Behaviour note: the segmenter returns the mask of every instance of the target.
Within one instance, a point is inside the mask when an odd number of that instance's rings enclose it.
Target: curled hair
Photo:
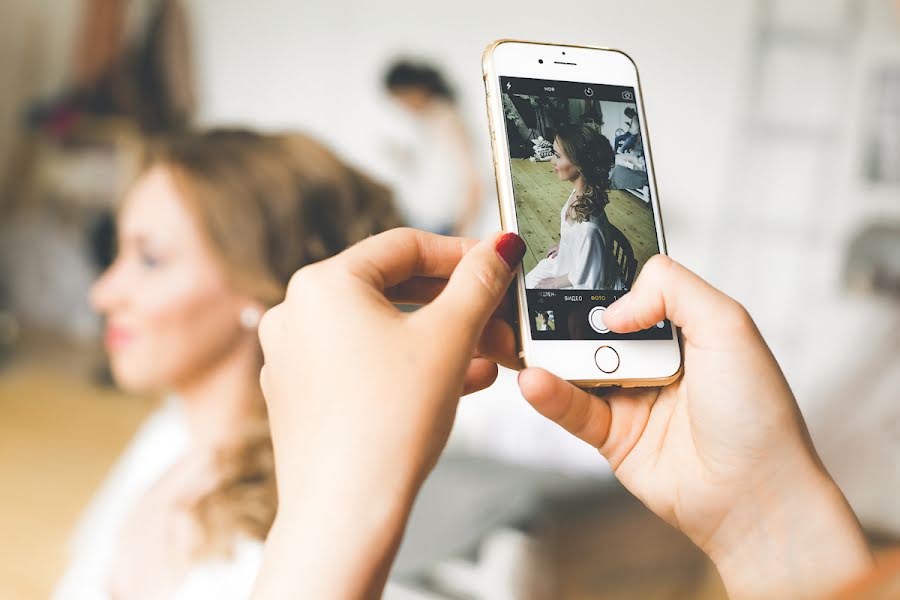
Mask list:
[[[601,214],[608,203],[608,193],[610,186],[610,172],[615,162],[615,154],[608,139],[592,127],[585,125],[563,125],[557,133],[556,139],[569,161],[579,170],[584,182],[582,191],[570,205],[566,215],[568,219],[578,222],[589,220],[592,216]]]
[[[160,166],[170,173],[208,248],[234,287],[268,307],[282,301],[291,274],[305,265],[328,258],[368,236],[402,224],[387,189],[345,163],[322,144],[302,134],[261,134],[238,129],[219,129],[203,132],[187,132],[160,139],[149,146],[144,171]],[[247,394],[254,402],[253,414],[217,454],[217,485],[197,501],[192,512],[201,532],[197,555],[229,554],[237,534],[264,540],[272,524],[277,507],[273,451],[265,404],[258,381],[248,382]],[[262,366],[261,348],[257,359]]]

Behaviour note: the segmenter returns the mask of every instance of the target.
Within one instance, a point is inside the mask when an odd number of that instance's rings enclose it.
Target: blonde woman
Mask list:
[[[318,143],[301,135],[258,135],[240,130],[178,136],[156,146],[124,201],[118,219],[118,256],[92,289],[92,303],[106,318],[106,344],[115,381],[126,390],[170,393],[169,400],[146,421],[97,494],[77,531],[72,563],[54,595],[59,600],[247,598],[257,573],[262,545],[277,511],[271,438],[258,376],[262,358],[256,327],[263,312],[283,299],[288,280],[298,268],[334,255],[356,241],[399,224],[387,191],[346,165]]]

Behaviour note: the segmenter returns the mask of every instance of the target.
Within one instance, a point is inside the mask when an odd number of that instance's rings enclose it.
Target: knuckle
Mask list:
[[[661,254],[656,254],[648,259],[641,271],[638,279],[642,281],[647,281],[655,283],[660,282],[670,273],[676,264],[669,256]]]
[[[264,347],[272,338],[273,332],[277,330],[277,323],[280,319],[281,304],[272,307],[263,314],[258,325],[258,335],[261,343]]]
[[[324,266],[320,263],[315,263],[303,267],[295,272],[291,277],[287,287],[286,298],[295,298],[307,294],[316,290],[322,283],[324,271]]]
[[[310,266],[306,266],[294,272],[288,283],[287,290],[287,295],[296,295],[301,290],[305,288],[310,276]]]
[[[585,441],[591,442],[593,446],[594,436],[593,437],[594,424],[591,418],[590,409],[585,405],[580,411],[574,419],[571,426],[571,431],[574,436]]]
[[[756,331],[756,326],[754,321],[748,310],[739,302],[728,297],[727,303],[723,311],[723,316],[724,322],[728,329],[740,334],[745,334]]]
[[[379,241],[391,244],[414,244],[418,242],[423,232],[410,227],[397,227],[374,235],[371,239],[378,239]]]
[[[480,264],[474,266],[472,270],[473,277],[492,298],[501,296],[505,291],[506,286],[498,270],[486,265]]]

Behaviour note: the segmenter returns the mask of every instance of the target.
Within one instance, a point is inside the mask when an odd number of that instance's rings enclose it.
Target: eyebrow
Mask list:
[[[121,247],[129,243],[141,248],[143,248],[154,245],[150,239],[146,234],[141,232],[133,233],[124,233],[118,232],[116,238],[117,244]]]

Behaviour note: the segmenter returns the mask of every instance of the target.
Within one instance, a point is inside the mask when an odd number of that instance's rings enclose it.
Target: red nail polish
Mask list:
[[[521,237],[514,233],[506,233],[497,240],[495,245],[496,251],[508,266],[511,270],[520,262],[526,250],[526,246],[524,241]]]

